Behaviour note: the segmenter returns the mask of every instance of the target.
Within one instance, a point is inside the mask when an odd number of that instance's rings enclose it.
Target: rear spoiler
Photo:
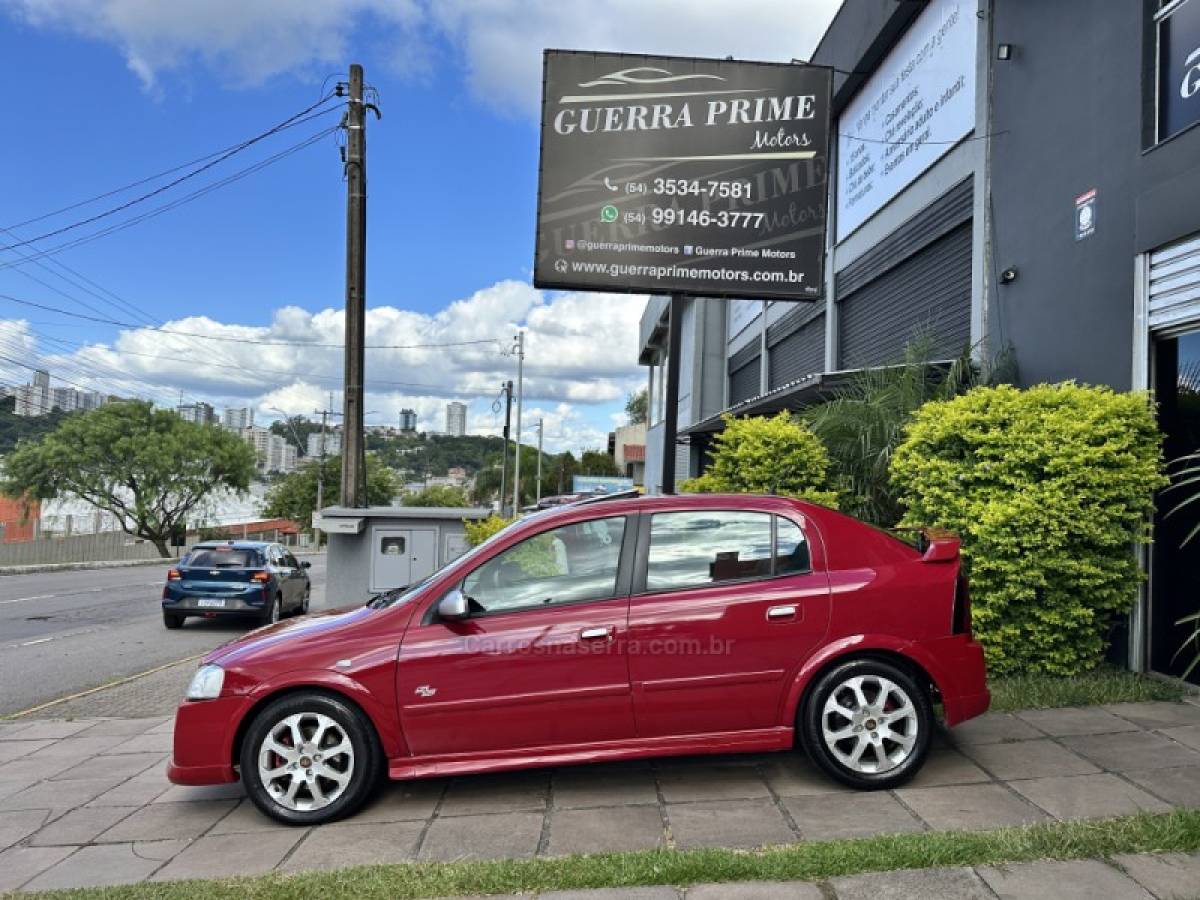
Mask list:
[[[921,560],[927,563],[950,562],[959,559],[961,541],[957,534],[947,530],[923,527],[895,529],[899,531],[910,531],[916,534],[915,546],[922,555]]]

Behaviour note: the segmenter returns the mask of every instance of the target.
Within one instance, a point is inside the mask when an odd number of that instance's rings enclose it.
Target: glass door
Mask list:
[[[1200,488],[1199,483],[1161,494],[1156,515],[1154,543],[1151,556],[1150,643],[1150,665],[1156,671],[1179,675],[1198,650],[1193,647],[1177,653],[1190,629],[1174,624],[1183,616],[1200,611],[1200,534],[1183,547],[1184,538],[1200,523],[1200,500],[1174,515],[1167,515],[1171,508]],[[1164,454],[1168,464],[1184,455],[1200,451],[1200,329],[1179,336],[1157,340],[1155,344],[1155,391],[1164,436]],[[1189,679],[1200,684],[1199,667]]]

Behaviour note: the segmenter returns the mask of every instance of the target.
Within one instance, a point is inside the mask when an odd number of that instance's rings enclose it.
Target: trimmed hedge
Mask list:
[[[1114,616],[1131,608],[1141,577],[1133,547],[1148,542],[1154,492],[1166,483],[1161,470],[1160,436],[1147,395],[1065,383],[1019,390],[1011,386],[981,387],[955,399],[927,404],[918,411],[892,463],[891,478],[907,507],[902,524],[938,526],[958,531],[971,584],[975,630],[993,674],[1032,673],[1072,675],[1094,668],[1103,658]]]
[[[807,427],[782,412],[772,418],[760,417],[735,418],[725,415],[725,429],[715,436],[712,463],[704,474],[683,483],[682,491],[700,493],[771,493],[804,499],[837,508],[837,493],[827,488],[828,455],[825,446]]]

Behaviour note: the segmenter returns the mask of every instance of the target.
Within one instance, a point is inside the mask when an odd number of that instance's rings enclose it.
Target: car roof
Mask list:
[[[521,523],[536,519],[541,522],[567,521],[647,511],[666,510],[710,509],[715,510],[743,509],[761,511],[799,510],[810,513],[825,511],[825,507],[806,501],[771,494],[712,494],[646,495],[634,497],[590,498],[585,501],[547,509],[522,518]]]

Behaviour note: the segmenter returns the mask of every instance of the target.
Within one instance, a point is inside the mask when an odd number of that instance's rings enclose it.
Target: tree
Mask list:
[[[933,366],[934,348],[931,340],[921,337],[907,346],[903,365],[866,369],[859,373],[829,401],[816,405],[802,414],[807,425],[821,440],[830,454],[830,483],[840,491],[840,510],[881,527],[893,527],[902,516],[901,500],[889,477],[891,459],[916,411],[927,401],[951,399],[979,383],[980,377],[967,352],[948,366]]]
[[[600,450],[585,450],[582,455],[579,466],[579,474],[591,476],[605,476],[612,477],[620,475],[613,457]]]
[[[304,527],[311,527],[311,516],[317,504],[317,480],[321,466],[314,459],[280,480],[268,490],[264,512],[266,516],[288,518],[302,523]],[[367,502],[371,505],[389,505],[398,489],[397,477],[373,454],[367,453],[366,458],[366,474]],[[326,505],[335,505],[339,496],[342,457],[332,455],[324,460],[323,499]]]
[[[648,389],[644,387],[638,391],[631,393],[627,396],[625,408],[629,424],[633,425],[646,423],[648,419]]]
[[[469,507],[469,502],[466,492],[463,488],[447,485],[432,485],[421,490],[406,494],[403,498],[403,505],[413,507]]]
[[[248,444],[223,429],[186,422],[172,411],[156,410],[149,402],[121,401],[63,419],[59,427],[35,442],[22,443],[7,459],[2,490],[7,496],[44,500],[73,495],[115,516],[125,533],[151,541],[163,558],[169,556],[168,543],[173,533],[189,516],[204,512],[206,501],[218,489],[246,493],[254,470],[254,452]]]
[[[759,417],[736,418],[726,415],[724,429],[715,436],[712,464],[702,476],[684,482],[683,491],[703,493],[771,493],[805,499],[836,508],[837,493],[827,489],[828,455],[820,440],[801,423],[794,420],[784,411],[773,418]]]
[[[322,428],[320,421],[313,421],[302,415],[295,415],[283,420],[276,420],[268,427],[271,432],[284,438],[286,442],[296,447],[300,456],[307,455],[307,443],[309,435],[321,432]],[[305,442],[297,445],[297,440]]]

